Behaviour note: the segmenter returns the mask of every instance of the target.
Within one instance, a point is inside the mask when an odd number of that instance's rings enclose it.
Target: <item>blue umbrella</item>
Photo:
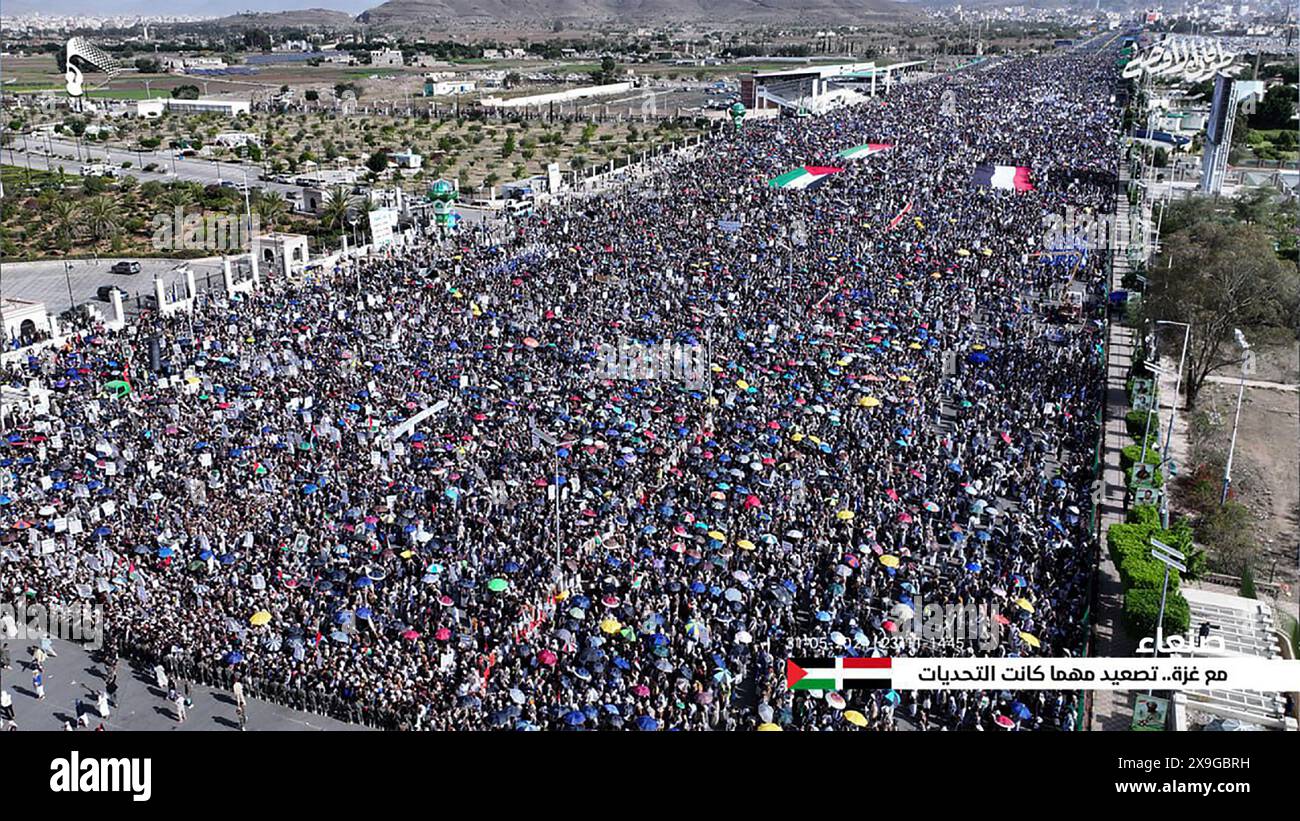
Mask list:
[[[169,547],[163,547],[158,550],[158,556],[161,558],[169,558],[174,555],[174,550]]]
[[[970,562],[965,565],[965,567],[968,571],[975,572],[979,572],[981,569],[981,565],[977,562]]]
[[[659,729],[659,722],[649,715],[644,715],[637,718],[635,723],[638,729],[644,731],[654,731]]]
[[[225,659],[228,664],[238,664],[244,660],[243,654],[237,651],[233,651],[228,653]]]
[[[563,716],[563,721],[570,726],[581,726],[586,720],[585,713],[575,710],[567,713]]]

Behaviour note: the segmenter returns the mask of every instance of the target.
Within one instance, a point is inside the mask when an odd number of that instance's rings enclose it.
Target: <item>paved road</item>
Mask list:
[[[166,286],[175,281],[178,287],[184,287],[185,276],[174,271],[181,261],[168,259],[139,259],[141,272],[131,275],[110,274],[111,265],[125,257],[103,257],[97,260],[71,260],[67,270],[62,260],[5,263],[0,274],[0,296],[46,303],[46,311],[58,315],[70,307],[69,287],[75,304],[92,303],[108,315],[109,303],[98,300],[96,291],[102,285],[118,285],[130,295],[123,303],[129,312],[135,308],[135,295],[152,296],[154,292],[153,281],[155,275],[161,275]],[[187,260],[195,275],[197,289],[202,293],[210,279],[213,288],[223,289],[221,257]]]
[[[249,186],[284,192],[301,190],[297,185],[258,181],[260,166],[252,164],[235,164],[195,158],[178,159],[174,157],[175,152],[164,149],[140,152],[97,144],[91,145],[53,138],[48,139],[20,136],[0,152],[0,157],[6,164],[23,168],[29,167],[34,171],[57,170],[61,165],[68,174],[79,174],[82,166],[89,163],[108,163],[119,168],[123,162],[131,162],[131,167],[124,172],[142,181],[153,180],[168,182],[178,179],[198,182],[209,185],[228,180],[243,184],[246,172]],[[155,162],[159,168],[153,172],[144,172],[142,166]]]
[[[77,700],[82,699],[92,714],[92,729],[101,721],[93,709],[94,697],[103,686],[103,670],[80,646],[62,641],[53,642],[57,656],[47,659],[44,678],[46,698],[38,701],[31,680],[29,642],[15,640],[8,642],[12,660],[11,669],[0,671],[0,685],[11,694],[19,730],[60,731],[65,721],[74,720]],[[238,731],[233,697],[230,693],[195,684],[192,688],[193,705],[184,723],[177,722],[173,706],[155,685],[152,673],[133,669],[122,662],[119,666],[117,704],[104,724],[106,730],[151,731],[168,730]],[[249,698],[247,731],[363,730],[367,728]]]
[[[1274,390],[1293,393],[1300,392],[1300,384],[1295,384],[1249,379],[1245,379],[1245,387]],[[1235,386],[1240,385],[1242,379],[1238,376],[1220,375],[1210,375],[1206,377],[1206,382]]]

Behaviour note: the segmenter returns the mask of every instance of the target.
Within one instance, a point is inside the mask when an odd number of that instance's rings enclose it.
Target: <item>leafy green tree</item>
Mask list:
[[[1242,329],[1249,337],[1253,329],[1282,326],[1295,317],[1300,284],[1295,266],[1282,263],[1275,253],[1273,240],[1257,226],[1216,220],[1197,222],[1168,236],[1163,243],[1161,256],[1152,267],[1143,308],[1148,318],[1188,322],[1193,326],[1188,354],[1187,402],[1193,405],[1208,376],[1219,369],[1241,361],[1233,340],[1234,329]]]

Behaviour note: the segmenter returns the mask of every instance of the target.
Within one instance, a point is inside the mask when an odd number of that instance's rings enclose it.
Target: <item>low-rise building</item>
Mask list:
[[[374,50],[369,52],[372,66],[379,67],[401,67],[405,64],[400,50],[390,49]]]
[[[251,103],[246,100],[207,98],[190,99],[176,98],[154,98],[137,101],[136,115],[147,119],[157,117],[165,111],[178,114],[192,114],[215,113],[231,117],[251,113]]]

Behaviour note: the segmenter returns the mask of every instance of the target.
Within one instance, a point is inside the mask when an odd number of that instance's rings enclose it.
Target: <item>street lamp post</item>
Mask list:
[[[1185,363],[1185,359],[1190,337],[1190,323],[1164,320],[1160,320],[1155,323],[1157,327],[1161,325],[1167,325],[1180,326],[1184,328],[1184,336],[1175,383],[1175,389],[1171,404],[1170,418],[1166,430],[1165,440],[1162,450],[1162,461],[1166,466],[1169,462],[1172,434],[1181,388],[1181,381]],[[1168,513],[1167,492],[1162,497],[1161,511],[1162,525],[1166,530],[1169,526]]]
[[[556,572],[560,573],[562,542],[560,503],[559,449],[572,446],[576,440],[564,441],[543,431],[535,430],[538,439],[552,447],[553,463],[552,485],[554,489],[555,510]]]
[[[1160,606],[1155,631],[1154,655],[1159,657],[1160,649],[1163,643],[1163,619],[1166,607],[1168,586],[1171,569],[1183,573],[1188,572],[1185,565],[1186,556],[1180,551],[1165,544],[1154,538],[1150,538],[1150,556],[1165,565],[1164,578]]]
[[[1247,373],[1247,364],[1250,353],[1250,346],[1240,329],[1234,329],[1235,338],[1243,353],[1239,391],[1236,407],[1233,430],[1223,478],[1223,484],[1221,498],[1221,506],[1226,504],[1231,484],[1231,473],[1234,454]]]
[[[67,285],[69,297],[69,310],[75,308],[75,301],[71,284],[70,273],[71,262],[67,260],[64,260],[65,274],[65,278]]]

